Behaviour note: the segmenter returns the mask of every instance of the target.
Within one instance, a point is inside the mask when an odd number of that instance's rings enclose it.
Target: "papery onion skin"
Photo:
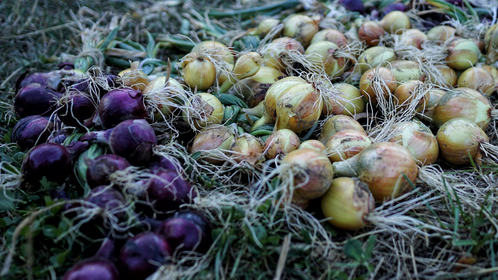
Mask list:
[[[278,100],[287,89],[295,85],[299,84],[308,83],[304,79],[294,76],[290,76],[292,77],[287,77],[280,80],[271,85],[267,92],[264,105],[265,105],[266,111],[271,121],[275,121],[277,118],[277,114],[276,109]]]
[[[268,49],[263,56],[266,66],[275,68],[280,71],[285,73],[287,66],[282,60],[282,55],[288,52],[296,52],[304,54],[305,50],[302,44],[298,40],[287,37],[282,37],[274,40],[269,44],[267,45]]]
[[[296,133],[291,130],[287,129],[281,129],[272,133],[266,140],[264,149],[266,158],[268,159],[272,159],[278,156],[283,156],[292,151],[297,149],[300,144],[300,140]]]
[[[369,46],[376,46],[380,43],[380,39],[384,36],[385,32],[382,26],[376,22],[374,21],[367,21],[363,22],[358,30],[358,35],[359,39]]]
[[[439,44],[445,43],[448,40],[454,37],[455,33],[456,33],[456,29],[450,26],[446,26],[440,25],[434,27],[427,32],[427,36],[429,40],[435,41]]]
[[[372,69],[378,67],[385,67],[391,62],[396,60],[396,55],[393,49],[382,46],[376,46],[366,49],[358,58],[358,63],[362,73],[366,72],[367,70]]]
[[[304,185],[294,190],[294,196],[305,199],[313,199],[322,196],[328,189],[333,179],[334,173],[331,163],[323,153],[313,149],[298,149],[289,153],[283,158],[282,163],[292,168],[296,167],[304,172],[306,176],[300,172],[294,173],[294,185],[296,186],[304,183]]]
[[[390,63],[388,67],[391,71],[396,79],[397,82],[402,83],[411,80],[419,80],[422,78],[422,74],[420,70],[420,66],[419,62],[402,60],[398,60]]]
[[[312,19],[305,15],[295,14],[290,16],[284,20],[284,25],[283,36],[294,38],[300,42],[305,48],[309,45],[313,37],[319,30],[318,22],[316,22]]]
[[[444,123],[439,129],[436,136],[440,150],[440,157],[446,162],[452,165],[458,166],[471,165],[471,157],[474,162],[478,162],[480,158],[480,142],[489,142],[489,138],[481,128],[473,122],[469,120],[461,118],[454,118]]]
[[[271,85],[276,82],[280,79],[285,76],[282,72],[272,67],[262,66],[259,70],[255,75],[241,80],[233,86],[233,88],[237,94],[241,94],[249,107],[251,108],[257,106],[260,102],[264,100],[267,92]]]
[[[143,95],[131,88],[120,88],[108,92],[107,94],[102,97],[98,107],[98,115],[100,119],[100,122],[103,128],[111,128],[122,122],[122,121],[136,119],[145,119],[148,115],[143,100]]]
[[[330,138],[336,133],[340,131],[347,130],[355,130],[365,135],[367,134],[364,129],[358,121],[353,118],[349,116],[343,115],[336,115],[327,119],[323,125],[321,131],[320,136],[318,140],[325,145]]]
[[[125,208],[126,202],[125,198],[121,192],[111,187],[107,186],[99,186],[92,189],[85,199],[88,202],[93,204],[97,207],[104,209],[109,212],[114,216],[120,219],[126,218],[126,212]],[[84,207],[89,207],[88,205]]]
[[[183,117],[185,122],[190,123],[189,119],[193,122],[193,126],[197,129],[207,126],[211,124],[219,124],[223,121],[224,109],[223,104],[214,95],[207,93],[197,93],[190,98],[186,109],[182,111]]]
[[[189,53],[187,58],[185,58],[184,66],[182,70],[182,75],[186,84],[192,89],[201,90],[205,90],[211,87],[214,83],[216,79],[216,70],[215,65],[204,56],[193,53]]]
[[[260,163],[264,161],[264,157],[263,152],[264,148],[264,144],[259,138],[247,133],[245,133],[234,139],[230,146],[231,156],[236,162],[241,163],[247,163],[252,166]]]
[[[421,31],[417,29],[408,29],[403,31],[400,37],[401,44],[405,46],[412,46],[417,48],[418,49],[422,49],[422,45],[426,40],[427,42],[428,38],[426,34]]]
[[[329,41],[335,44],[339,47],[347,45],[348,43],[347,39],[343,33],[338,30],[332,29],[323,29],[315,34],[312,39],[310,44],[312,44],[319,41]]]
[[[415,112],[422,112],[426,107],[430,97],[429,91],[424,89],[422,81],[416,80],[411,80],[402,84],[397,87],[393,94],[399,106],[404,109],[411,107],[411,104],[415,98],[419,98],[415,108]],[[422,93],[423,97],[419,97]]]
[[[191,220],[175,215],[175,216],[162,223],[161,224],[156,231],[163,236],[171,247],[173,251],[179,251],[177,252],[187,251],[204,253],[208,250],[212,242],[210,236],[206,235],[212,233],[203,230],[198,224]]]
[[[341,177],[333,180],[329,189],[321,198],[321,208],[324,215],[328,219],[327,221],[336,227],[345,230],[357,230],[362,228],[368,224],[364,217],[375,208],[375,203],[374,198],[368,188],[368,185],[355,178]]]
[[[89,159],[85,160],[88,167],[86,174],[86,180],[91,189],[103,185],[110,185],[109,176],[117,170],[123,170],[130,166],[127,160],[120,156],[112,154],[104,154],[93,159]]]
[[[393,93],[397,86],[396,80],[392,72],[387,68],[383,67],[379,67],[368,70],[363,74],[360,80],[360,91],[367,100],[373,104],[377,104],[379,96],[383,96],[383,98],[387,100],[389,95]]]
[[[343,130],[334,134],[327,142],[326,146],[328,153],[329,160],[332,162],[341,161],[350,158],[359,153],[367,147],[371,145],[372,141],[365,135],[360,132],[353,130]]]
[[[330,78],[334,78],[340,76],[345,71],[346,61],[343,57],[337,57],[335,54],[339,48],[336,44],[328,41],[320,41],[310,45],[306,50],[305,54],[309,62],[315,66],[323,70]]]
[[[441,98],[446,92],[446,91],[439,89],[433,89],[429,90],[429,99],[426,108],[423,113],[425,116],[431,119],[433,118],[433,112],[435,107]]]
[[[221,59],[230,64],[234,64],[235,59],[232,50],[222,43],[220,42],[215,41],[211,41],[207,40],[209,41],[204,41],[196,45],[191,51],[191,53],[199,53],[201,54],[206,53],[212,56],[217,59]]]
[[[430,72],[428,77],[430,82],[436,86],[445,89],[450,89],[457,85],[458,76],[457,75],[456,71],[452,68],[445,65],[435,65],[434,67],[439,73],[442,79],[442,81],[438,79],[437,80],[435,75],[430,75]]]
[[[268,33],[274,29],[277,25],[281,23],[281,21],[277,19],[269,18],[268,18],[261,21],[256,29],[256,34],[261,38],[265,37]],[[279,36],[281,32],[281,31],[277,33],[276,32],[275,36]]]
[[[489,71],[484,68],[480,67],[471,67],[466,70],[462,73],[458,79],[457,83],[459,88],[471,88],[476,90],[489,97],[495,92],[496,88],[496,84],[495,80]]]
[[[402,31],[402,30],[411,28],[411,23],[409,18],[404,12],[398,11],[393,11],[385,15],[379,23],[384,29],[386,31],[392,34],[397,34]]]
[[[203,159],[214,164],[221,164],[224,162],[223,157],[226,150],[229,150],[231,145],[234,138],[234,134],[230,130],[228,127],[221,125],[209,125],[200,131],[195,137],[192,144],[191,149],[191,153],[200,152]]]
[[[60,120],[65,124],[69,126],[74,126],[78,127],[87,125],[88,127],[91,123],[91,119],[94,115],[97,109],[95,104],[92,102],[91,98],[88,94],[74,91],[71,91],[61,97],[62,105],[57,112]]]
[[[118,80],[123,86],[132,88],[138,91],[143,91],[149,82],[147,76],[142,70],[138,69],[139,66],[139,62],[135,61],[131,63],[131,68],[122,71],[117,75],[119,76]]]
[[[320,152],[326,153],[325,152],[326,148],[324,144],[321,142],[317,140],[313,140],[307,140],[303,142],[299,145],[298,149],[314,149]]]
[[[456,70],[465,70],[470,67],[475,66],[477,62],[481,55],[480,50],[474,41],[467,39],[458,39],[453,41],[448,48],[449,52],[448,56],[446,58],[447,65],[452,68]]]

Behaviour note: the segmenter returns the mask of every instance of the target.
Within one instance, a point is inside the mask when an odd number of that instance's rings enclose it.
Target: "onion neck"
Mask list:
[[[336,177],[354,177],[358,176],[357,170],[358,160],[358,155],[356,155],[344,161],[333,162],[334,176]]]
[[[242,109],[242,111],[250,115],[257,116],[255,117],[260,117],[260,118],[264,115],[265,111],[264,101],[261,101],[258,105],[252,108],[250,108]]]
[[[271,123],[272,122],[270,117],[265,113],[259,120],[255,122],[251,129],[251,132],[256,130],[259,127],[265,124]]]

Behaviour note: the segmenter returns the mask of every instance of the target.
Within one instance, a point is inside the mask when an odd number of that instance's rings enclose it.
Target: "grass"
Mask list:
[[[163,276],[186,278],[225,279],[410,279],[498,278],[496,260],[498,225],[498,214],[496,193],[498,168],[494,165],[453,169],[441,163],[444,169],[425,169],[426,173],[413,183],[413,191],[396,200],[377,207],[367,218],[373,223],[366,228],[355,232],[341,231],[328,224],[321,213],[319,200],[312,200],[307,211],[288,206],[282,211],[277,211],[268,192],[278,190],[278,180],[260,180],[271,167],[262,168],[254,175],[252,166],[235,170],[228,166],[218,167],[195,159],[176,146],[164,147],[164,153],[174,155],[187,166],[191,166],[190,178],[200,190],[200,199],[191,207],[205,213],[212,222],[214,245],[206,255],[175,256],[173,265],[166,265],[154,275],[158,280]],[[17,78],[24,72],[56,70],[61,57],[72,58],[80,54],[86,42],[93,47],[111,32],[111,26],[119,25],[113,59],[105,61],[111,71],[119,71],[122,64],[144,52],[146,57],[175,62],[197,41],[215,38],[229,43],[234,35],[257,24],[259,18],[246,17],[255,11],[288,14],[293,10],[271,9],[275,1],[250,5],[245,1],[119,1],[17,1],[0,4],[0,91],[4,104],[11,104]],[[7,279],[57,279],[76,262],[93,254],[96,245],[83,240],[71,231],[73,221],[62,216],[63,209],[48,194],[55,187],[46,181],[42,190],[34,193],[7,190],[0,194],[0,259],[3,266],[19,223],[24,220],[27,227],[17,229],[18,238]],[[19,168],[24,153],[9,144],[9,132],[16,120],[8,118],[10,108],[1,110],[2,143],[1,150],[2,166],[8,169],[7,163],[11,162],[13,174]],[[202,12],[227,6],[223,14],[213,11],[209,21]],[[488,130],[492,143],[496,145],[498,137],[492,124]],[[233,45],[240,49],[255,42],[238,40]],[[148,33],[162,41],[159,45],[150,44]],[[246,107],[238,100],[228,100],[240,107]],[[5,199],[6,194],[18,200]],[[237,9],[245,13],[233,13]],[[29,216],[39,211],[38,216]]]

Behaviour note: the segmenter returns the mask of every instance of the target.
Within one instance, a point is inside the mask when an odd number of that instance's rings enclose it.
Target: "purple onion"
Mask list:
[[[92,141],[109,145],[112,153],[126,158],[132,165],[147,165],[153,157],[153,147],[157,144],[154,129],[144,120],[127,120],[120,123],[115,127],[104,131],[87,133],[81,137],[81,141]]]
[[[101,257],[95,257],[86,259],[79,262],[66,272],[62,280],[97,280],[95,279],[104,280],[118,280],[120,279],[118,270],[111,261]]]
[[[124,208],[126,201],[122,193],[110,187],[106,186],[100,186],[91,190],[86,199],[85,200],[96,205],[98,207],[105,209],[111,213],[118,218],[122,219],[126,217],[126,212]]]
[[[50,71],[52,72],[42,73],[35,73],[25,76],[21,76],[17,82],[17,88],[20,89],[30,84],[36,83],[50,88],[54,90],[56,90],[59,86],[61,82],[62,74],[61,76],[61,71]]]
[[[340,0],[339,3],[344,6],[347,10],[358,12],[362,14],[365,12],[364,3],[360,0]]]
[[[23,161],[22,168],[23,179],[28,182],[35,183],[39,182],[44,176],[50,181],[58,183],[61,183],[65,181],[71,173],[72,168],[71,161],[71,155],[68,149],[62,145],[54,143],[44,143],[35,147],[29,151]]]
[[[20,118],[32,115],[42,115],[47,114],[51,112],[55,109],[57,102],[62,95],[54,90],[46,86],[38,84],[30,84],[25,86],[19,90],[14,99],[14,107],[15,111]]]
[[[163,264],[167,263],[172,251],[166,240],[156,233],[150,232],[144,232],[128,240],[121,249],[119,256],[119,266],[123,279],[143,280],[152,274],[159,268],[158,264]]]
[[[116,89],[110,91],[102,97],[98,107],[98,113],[102,127],[107,128],[111,128],[123,121],[137,119],[145,119],[148,115],[147,111],[144,104],[143,95],[137,91],[131,88],[122,88]]]
[[[92,123],[92,118],[96,112],[96,108],[89,95],[83,92],[73,90],[64,95],[61,99],[64,103],[57,112],[60,120],[65,124],[69,126],[90,126]]]
[[[171,157],[156,155],[155,155],[152,160],[152,161],[148,167],[150,171],[150,172],[155,174],[163,170],[170,170],[183,171],[179,163],[175,158]]]
[[[14,126],[11,137],[12,142],[14,142],[18,144],[20,148],[24,151],[29,149],[40,143],[46,142],[53,128],[53,122],[50,121],[48,117],[41,116],[37,115],[32,116],[24,117]]]
[[[56,132],[55,134],[48,137],[47,142],[61,144],[63,144],[66,140],[72,133],[72,130],[65,128]]]
[[[382,9],[383,14],[387,14],[393,11],[401,11],[403,12],[407,10],[407,7],[402,3],[391,3]]]
[[[120,156],[113,154],[105,154],[92,159],[85,159],[85,162],[88,167],[86,172],[86,176],[87,184],[92,188],[102,185],[110,185],[109,175],[113,173],[118,170],[123,170],[130,166],[130,165],[126,159]]]
[[[180,218],[188,220],[194,223],[202,229],[204,233],[206,233],[207,236],[211,236],[211,233],[212,227],[205,215],[198,211],[189,210],[186,210],[175,213],[174,218]]]

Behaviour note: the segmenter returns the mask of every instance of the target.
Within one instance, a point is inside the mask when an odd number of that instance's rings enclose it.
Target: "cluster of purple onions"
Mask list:
[[[89,209],[106,215],[97,215],[81,223],[80,231],[89,230],[90,235],[85,235],[93,239],[113,235],[112,228],[105,218],[112,217],[114,224],[132,219],[149,225],[138,234],[128,239],[121,238],[118,242],[106,241],[101,249],[94,257],[80,261],[67,272],[63,279],[144,279],[156,271],[161,265],[171,261],[181,253],[205,253],[211,245],[211,224],[200,212],[180,211],[180,205],[192,203],[198,192],[182,176],[184,170],[176,159],[154,154],[154,148],[157,144],[156,133],[147,120],[149,114],[145,107],[142,93],[139,89],[123,86],[116,75],[99,73],[93,77],[70,68],[46,73],[34,73],[17,82],[18,89],[14,99],[14,110],[20,120],[14,127],[11,139],[27,152],[21,167],[22,186],[28,186],[27,190],[38,190],[43,177],[62,186],[72,178],[74,162],[82,158],[87,167],[82,188],[91,189],[80,203],[67,205],[66,214],[77,223],[81,222],[81,212]],[[109,177],[116,172],[125,170],[132,166],[144,171],[148,175],[134,180],[133,192],[113,182]],[[94,144],[101,145],[111,152],[87,159],[84,152]],[[76,141],[69,141],[72,133],[79,130],[88,131]],[[130,212],[130,197],[135,210]],[[125,232],[121,236],[129,236],[134,234]]]

